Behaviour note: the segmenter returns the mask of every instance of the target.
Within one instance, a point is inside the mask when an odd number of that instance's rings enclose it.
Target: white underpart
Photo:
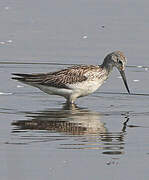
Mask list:
[[[70,89],[58,88],[49,86],[39,85],[37,86],[35,87],[37,87],[44,92],[51,95],[57,95],[65,97],[67,99],[70,95],[71,97],[71,95],[73,92],[74,91]]]
[[[102,76],[102,78],[98,78],[97,76],[93,77],[94,76],[89,75],[90,79],[89,77],[88,80],[80,82],[79,82],[72,84],[66,84],[67,87],[71,89],[59,88],[53,87],[41,85],[37,85],[36,87],[37,87],[41,90],[48,94],[63,96],[64,97],[69,101],[73,103],[78,97],[86,96],[92,93],[98,89],[103,83],[106,78],[107,80],[107,76]],[[99,74],[102,75],[106,75],[104,74]]]
[[[98,80],[90,81],[85,81],[73,84],[67,84],[68,87],[72,89],[73,89],[73,94],[76,94],[78,98],[79,97],[82,96],[86,96],[92,93],[98,89],[103,83],[103,81],[96,79]]]

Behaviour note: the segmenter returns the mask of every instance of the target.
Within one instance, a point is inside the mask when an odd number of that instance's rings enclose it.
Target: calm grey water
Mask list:
[[[148,20],[149,14],[148,7],[149,3],[144,0],[139,2],[126,0],[125,2],[114,0],[108,1],[96,0],[90,1],[86,0],[42,1],[32,0],[28,1],[8,0],[7,1],[1,0],[0,7],[0,20],[1,24],[0,33],[0,118],[1,125],[0,132],[0,179],[5,180],[13,179],[20,180],[55,180],[62,179],[66,180],[73,179],[86,180],[109,179],[148,180],[149,176],[148,170],[149,160],[149,82],[148,44],[149,40],[148,31]],[[115,50],[120,50],[124,52],[128,59],[128,66],[126,70],[126,74],[130,90],[134,94],[128,95],[119,74],[117,70],[114,70],[107,82],[95,93],[87,97],[81,98],[76,101],[76,105],[70,108],[65,105],[65,100],[60,97],[47,95],[37,89],[27,86],[15,81],[11,80],[11,73],[16,72],[26,73],[39,72],[47,72],[61,69],[73,64],[100,64],[106,54]]]

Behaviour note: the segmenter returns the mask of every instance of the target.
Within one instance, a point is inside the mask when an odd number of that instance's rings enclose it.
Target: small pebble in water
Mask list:
[[[6,43],[2,41],[1,40],[0,44],[3,45]]]
[[[114,105],[110,105],[110,107],[114,107]]]
[[[121,76],[117,76],[117,78],[122,79],[122,77]]]
[[[63,163],[66,164],[69,162],[68,160],[64,160]]]
[[[3,8],[6,10],[8,10],[10,8],[7,6]]]
[[[107,161],[106,164],[109,165],[112,163],[109,161]]]
[[[88,38],[86,34],[85,36],[84,34],[83,39],[87,39]]]
[[[137,80],[132,80],[135,82],[139,82],[139,80],[135,79]]]
[[[145,68],[145,71],[148,71],[148,68]]]
[[[54,173],[54,168],[49,168],[49,172],[51,173]]]
[[[9,40],[6,42],[11,43],[12,43],[12,40]]]
[[[10,93],[0,92],[0,95],[11,95],[13,93]]]
[[[137,66],[138,68],[142,68],[144,66]]]
[[[25,86],[19,85],[17,85],[17,88],[21,88]]]

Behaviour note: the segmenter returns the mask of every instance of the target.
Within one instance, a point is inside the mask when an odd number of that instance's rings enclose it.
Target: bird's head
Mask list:
[[[115,51],[111,53],[106,56],[104,61],[105,67],[107,63],[108,66],[108,64],[112,66],[111,67],[115,66],[119,71],[121,75],[124,82],[126,88],[129,94],[130,94],[130,93],[127,82],[125,74],[125,69],[127,61],[126,57],[124,55],[121,51]]]
[[[124,71],[126,66],[127,60],[123,53],[119,51],[114,51],[116,52],[112,52],[110,55],[111,57],[111,61],[112,61],[114,66],[117,67],[118,70],[120,71]]]

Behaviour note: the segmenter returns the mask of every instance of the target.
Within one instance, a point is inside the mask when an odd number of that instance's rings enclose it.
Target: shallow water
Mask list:
[[[46,1],[37,3],[33,0],[28,5],[27,1],[7,0],[0,4],[0,19],[3,24],[0,30],[0,110],[1,131],[0,132],[0,179],[6,180],[9,179],[33,180],[50,179],[56,180],[61,179],[83,179],[87,180],[94,179],[100,179],[104,180],[111,179],[136,179],[148,180],[149,150],[149,142],[148,138],[149,134],[149,86],[148,82],[149,78],[148,49],[147,43],[149,39],[148,34],[148,23],[147,18],[149,14],[146,1],[137,2],[133,1],[120,2],[113,0],[109,2],[103,1],[86,1],[82,0],[78,1]],[[114,70],[107,82],[97,91],[92,95],[76,100],[76,106],[68,107],[63,98],[56,96],[50,96],[42,92],[35,88],[22,84],[11,79],[11,73],[18,72],[24,73],[41,72],[47,72],[61,69],[73,64],[95,64],[102,63],[103,56],[114,49],[122,50],[128,58],[128,65],[126,71],[127,78],[131,95],[128,95],[118,72]]]
[[[136,94],[128,95],[123,85],[122,80],[118,78],[118,73],[114,72],[106,83],[96,92],[90,96],[78,99],[76,106],[69,107],[65,104],[65,100],[60,97],[47,95],[32,87],[10,80],[11,72],[39,71],[48,69],[52,71],[54,69],[59,69],[59,65],[51,65],[44,64],[40,65],[35,64],[3,64],[0,69],[1,75],[1,84],[3,84],[0,96],[1,98],[0,112],[1,116],[1,133],[0,140],[1,146],[0,150],[1,158],[1,177],[8,179],[12,177],[15,179],[39,179],[46,178],[61,179],[70,178],[89,179],[93,176],[97,179],[99,175],[104,179],[110,176],[119,179],[125,168],[126,175],[128,179],[133,177],[144,177],[145,172],[147,177],[148,152],[149,112],[148,108],[149,102],[149,94],[145,91],[133,90],[132,87],[145,85],[145,80],[141,80],[138,82],[134,82],[131,73],[135,75],[142,74],[144,79],[148,78],[148,73],[143,68],[131,67],[127,67],[127,77],[129,77],[129,86],[134,93],[142,93]],[[60,65],[64,67],[67,65]]]

